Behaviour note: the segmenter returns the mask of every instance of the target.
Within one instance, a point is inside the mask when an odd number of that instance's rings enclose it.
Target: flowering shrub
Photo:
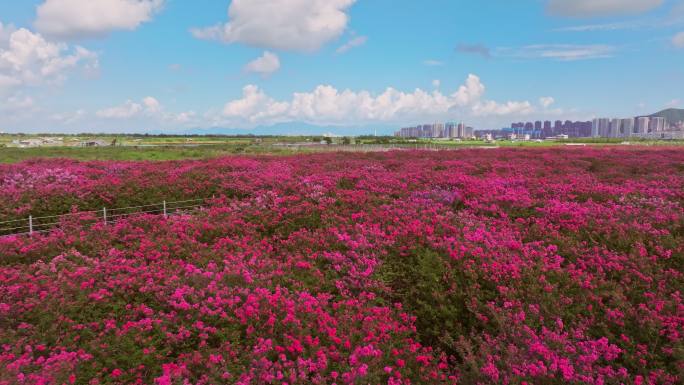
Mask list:
[[[684,275],[684,152],[677,149],[564,149],[560,148],[347,154],[241,158],[155,163],[115,163],[42,160],[0,166],[0,219],[92,209],[217,195],[208,209],[169,217],[140,215],[108,225],[95,221],[92,213],[69,219],[49,234],[0,238],[0,384],[594,384],[680,384],[684,376]]]

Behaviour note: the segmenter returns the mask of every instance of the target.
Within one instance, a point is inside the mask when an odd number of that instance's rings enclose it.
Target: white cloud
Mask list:
[[[434,88],[439,88],[441,85],[441,81],[438,79],[436,79],[432,81],[432,84]]]
[[[608,58],[612,57],[617,48],[612,46],[599,44],[587,45],[555,44],[548,44],[546,45],[532,45],[521,47],[500,47],[495,50],[495,56],[525,59],[548,59],[560,61],[571,61]]]
[[[151,116],[161,113],[163,108],[158,100],[153,97],[149,96],[142,99],[141,102],[135,102],[132,100],[127,100],[123,105],[108,108],[97,111],[96,115],[101,118],[110,119],[128,119],[140,116],[144,114]]]
[[[148,112],[151,113],[156,113],[161,111],[162,109],[160,102],[156,99],[152,97],[148,96],[143,99],[143,104]]]
[[[124,104],[100,110],[95,113],[96,116],[103,119],[116,120],[122,120],[143,119],[147,122],[183,124],[193,122],[196,116],[195,111],[189,111],[177,113],[167,112],[162,104],[154,97],[149,96],[144,98],[139,102],[128,100]]]
[[[592,17],[642,13],[648,11],[655,9],[663,4],[665,0],[549,0],[547,4],[547,11],[551,14],[556,16],[573,17]]]
[[[182,112],[178,114],[174,115],[171,116],[171,120],[176,122],[177,123],[186,123],[190,122],[195,118],[196,114],[194,111],[188,111],[186,112]]]
[[[263,76],[267,76],[277,71],[280,67],[280,62],[279,57],[275,54],[266,50],[263,55],[250,62],[245,66],[245,70],[249,72],[261,74]]]
[[[256,123],[273,119],[276,121],[286,113],[289,107],[288,103],[277,102],[262,91],[255,85],[248,85],[243,88],[243,95],[242,99],[232,101],[226,104],[223,109],[223,116],[230,118],[234,118],[243,119],[252,123]]]
[[[677,48],[684,48],[684,32],[679,32],[681,33],[677,33],[672,39],[672,44]]]
[[[22,83],[17,79],[15,78],[10,76],[4,75],[0,72],[0,95],[1,95],[5,94],[19,86]]]
[[[364,45],[367,41],[368,40],[367,36],[356,36],[341,46],[337,48],[336,53],[341,54],[345,53],[350,50],[356,47],[358,47]]]
[[[226,43],[240,43],[270,49],[301,51],[315,51],[328,42],[337,38],[343,33],[347,26],[349,19],[347,12],[356,0],[232,0],[228,10],[228,23],[206,28],[198,28],[191,31],[194,36],[201,39],[216,40]]]
[[[47,0],[37,7],[37,18],[34,24],[37,30],[47,35],[63,38],[73,38],[96,37],[102,36],[114,30],[133,30],[143,23],[151,20],[152,16],[162,8],[165,0]]]
[[[33,98],[27,96],[23,97],[14,95],[16,96],[11,96],[4,100],[0,106],[0,111],[7,112],[15,113],[23,111],[30,110],[35,108],[35,103]]]
[[[143,106],[140,104],[128,99],[123,105],[109,108],[97,111],[96,115],[101,118],[112,119],[126,119],[134,117],[143,112]]]
[[[17,30],[0,25],[0,92],[15,88],[24,85],[35,86],[47,83],[59,83],[65,79],[68,71],[80,67],[90,72],[95,71],[99,64],[97,54],[79,46],[70,49],[66,44],[49,42],[41,35],[22,28]]]
[[[242,98],[227,102],[222,111],[223,124],[250,126],[275,124],[285,122],[302,122],[311,124],[336,125],[359,124],[381,122],[403,122],[413,120],[451,117],[455,115],[481,117],[528,114],[535,110],[528,101],[519,102],[515,101],[500,103],[483,99],[485,87],[477,76],[470,74],[463,85],[451,94],[446,95],[437,90],[430,92],[419,89],[409,92],[403,92],[390,87],[376,96],[367,91],[339,90],[329,85],[320,85],[310,92],[294,93],[289,101],[279,101],[269,96],[255,85],[244,86]]]
[[[555,103],[555,99],[552,97],[542,97],[539,99],[539,103],[543,108],[547,108],[549,107],[553,104]]]

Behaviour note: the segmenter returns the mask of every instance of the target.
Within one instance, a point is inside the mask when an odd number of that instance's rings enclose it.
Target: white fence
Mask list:
[[[133,215],[147,214],[168,216],[183,210],[194,210],[204,206],[211,200],[208,198],[169,202],[165,201],[164,202],[145,205],[117,208],[108,208],[104,207],[100,210],[82,211],[59,215],[49,216],[34,216],[30,215],[26,218],[6,221],[0,221],[0,237],[14,236],[19,235],[30,235],[49,232],[62,224],[64,219],[71,218],[82,217],[90,214],[95,217],[98,221],[102,221],[105,225],[116,222]]]

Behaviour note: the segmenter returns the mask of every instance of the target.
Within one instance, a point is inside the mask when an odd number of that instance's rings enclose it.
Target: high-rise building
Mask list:
[[[610,119],[606,118],[601,118],[603,119],[599,119],[599,135],[603,137],[608,137],[610,133]]]
[[[634,132],[634,127],[635,127],[633,118],[629,118],[625,119],[621,119],[621,131],[622,137],[627,137],[631,136]]]
[[[566,120],[563,125],[563,129],[562,134],[567,134],[569,130],[570,131],[572,130],[573,122],[569,120]]]
[[[553,132],[552,125],[551,121],[545,121],[543,125],[543,128],[541,136],[544,137],[548,137],[553,136]]]
[[[610,119],[606,118],[598,118],[593,120],[592,127],[592,132],[591,137],[604,137],[608,136],[610,124]]]
[[[457,130],[457,124],[453,122],[447,122],[445,126],[445,131],[446,135],[445,136],[449,138],[456,138],[458,133]]]
[[[556,120],[554,124],[554,128],[553,133],[554,136],[557,135],[561,134],[563,129],[563,124],[561,120]]]
[[[542,130],[542,122],[540,121],[536,121],[535,124],[535,130],[540,131]]]
[[[615,118],[610,120],[608,133],[607,134],[608,137],[616,138],[621,136],[621,120],[617,118]]]
[[[649,129],[650,118],[648,117],[637,117],[636,120],[635,124],[635,128],[634,130],[636,134],[644,134],[648,133]]]
[[[649,123],[649,131],[652,132],[660,132],[665,131],[666,122],[664,117],[651,117]]]
[[[456,137],[461,138],[465,137],[465,124],[461,122],[460,124],[459,122],[457,129],[458,133]]]
[[[444,132],[444,124],[440,123],[434,123],[432,127],[432,137],[434,138],[438,138],[445,137]]]
[[[450,122],[444,123],[435,122],[437,123],[419,125],[412,127],[405,127],[395,132],[395,136],[406,138],[457,138],[472,137],[474,134],[474,130],[472,127],[468,127],[463,123]]]

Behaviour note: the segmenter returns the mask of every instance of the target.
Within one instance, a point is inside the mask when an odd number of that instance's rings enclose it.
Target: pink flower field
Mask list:
[[[674,148],[603,148],[396,151],[385,153],[336,153],[281,157],[245,157],[154,163],[39,160],[0,166],[0,221],[177,200],[215,197],[203,209],[172,216],[138,215],[105,226],[93,212],[69,217],[51,233],[0,237],[0,384],[360,384],[652,384],[675,385],[684,382],[684,151]]]

